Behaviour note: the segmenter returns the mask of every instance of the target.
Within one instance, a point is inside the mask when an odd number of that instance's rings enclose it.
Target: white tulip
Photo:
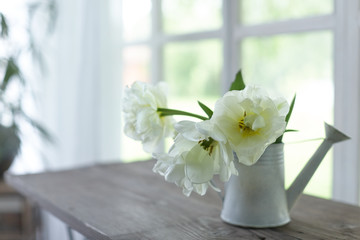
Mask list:
[[[230,146],[216,138],[216,134],[212,134],[208,135],[204,134],[209,128],[210,121],[206,121],[199,123],[188,121],[182,121],[175,125],[175,128],[179,133],[176,138],[174,144],[171,148],[168,154],[155,154],[154,157],[158,160],[153,169],[153,171],[163,175],[167,181],[172,182],[183,188],[183,192],[187,197],[193,191],[201,195],[205,195],[208,186],[215,188],[211,183],[213,176],[219,174],[221,180],[225,182],[229,180],[231,174],[237,174],[233,161],[234,158]],[[206,129],[201,127],[206,127]]]
[[[132,84],[131,88],[126,87],[123,102],[123,108],[125,124],[124,129],[125,134],[129,137],[142,142],[144,150],[149,153],[154,152],[164,137],[171,136],[173,132],[173,128],[172,126],[174,121],[172,117],[161,117],[157,109],[167,107],[166,91],[166,87],[165,83],[160,83],[154,86],[143,82],[136,82]]]
[[[235,151],[240,162],[246,165],[250,165],[255,164],[265,150],[270,144],[274,143],[276,139],[284,133],[286,125],[285,118],[289,108],[287,101],[283,98],[271,99],[267,93],[258,87],[249,86],[241,91],[232,91],[228,92],[216,102],[214,112],[211,121],[223,134],[222,138],[226,138],[232,149]]]

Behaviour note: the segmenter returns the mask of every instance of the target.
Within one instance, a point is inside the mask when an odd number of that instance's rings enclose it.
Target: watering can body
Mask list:
[[[348,137],[333,127],[325,123],[325,127],[326,137],[319,147],[291,185],[286,191],[284,185],[284,143],[271,144],[260,158],[254,165],[248,166],[238,162],[235,154],[235,165],[238,171],[238,176],[232,176],[226,185],[225,190],[225,194],[221,216],[222,220],[228,223],[240,226],[260,228],[282,226],[290,221],[289,212],[296,200],[303,191],[333,143],[348,139]]]
[[[221,217],[223,221],[236,225],[247,227],[272,227],[284,225],[290,221],[287,204],[286,192],[284,188],[284,159],[283,150],[284,144],[271,144],[260,158],[257,163],[251,166],[247,166],[238,162],[235,156],[235,165],[238,171],[238,176],[232,176],[226,185],[224,202]]]

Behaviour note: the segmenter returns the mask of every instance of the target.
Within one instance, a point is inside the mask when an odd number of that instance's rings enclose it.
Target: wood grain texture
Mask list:
[[[91,239],[107,240],[140,239],[302,239],[360,239],[360,208],[304,195],[299,199],[291,213],[292,222],[283,227],[267,229],[256,229],[236,227],[222,222],[220,218],[221,201],[216,192],[209,190],[207,195],[202,197],[195,194],[188,198],[182,194],[181,189],[172,184],[165,182],[163,178],[152,172],[154,161],[136,162],[138,163],[101,165],[65,171],[16,176],[7,174],[5,179],[10,185],[79,232]]]

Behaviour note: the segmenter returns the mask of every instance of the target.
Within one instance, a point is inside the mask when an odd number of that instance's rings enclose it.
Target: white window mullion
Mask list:
[[[152,40],[139,40],[139,41],[123,42],[122,45],[124,47],[135,46],[139,46],[143,45],[144,47],[144,45],[149,46],[152,44]]]
[[[214,30],[210,31],[207,31],[190,33],[186,34],[169,35],[165,35],[159,36],[158,42],[159,41],[163,44],[169,42],[191,41],[195,41],[199,40],[216,38],[220,38],[221,34],[221,31],[219,30]]]
[[[143,45],[150,45],[152,44],[161,46],[169,42],[175,42],[194,41],[212,39],[217,38],[218,40],[221,36],[221,30],[214,30],[210,31],[198,32],[186,34],[169,35],[165,35],[160,33],[152,38],[152,40],[145,40],[126,42],[123,44],[124,46]]]
[[[236,13],[238,1],[234,0],[223,0],[222,8],[223,14],[222,43],[223,41],[223,56],[222,79],[223,77],[222,86],[222,93],[228,91],[230,84],[233,79],[238,68],[237,62],[238,48],[234,39],[233,29],[235,29],[236,23],[237,11]]]
[[[358,204],[360,196],[360,181],[359,177],[360,169],[360,152],[358,144],[360,139],[360,104],[360,79],[358,67],[360,64],[359,55],[360,51],[359,46],[359,29],[357,26],[358,2],[354,1],[335,0],[336,16],[335,41],[334,57],[335,75],[335,125],[350,136],[351,140],[335,146],[334,157],[334,172],[333,198],[337,200],[354,204]]]
[[[162,22],[161,4],[161,0],[152,0],[151,25],[151,53],[152,51],[151,58],[151,81],[154,82],[158,82],[163,80],[163,70],[162,72],[163,67],[162,54],[163,50],[163,46],[159,40],[159,39],[162,34]]]
[[[242,27],[243,23],[242,21],[243,17],[242,16],[243,8],[241,4],[239,6],[239,2],[237,2],[238,6],[236,6],[236,21],[234,24],[234,30],[235,34],[233,34],[233,41],[234,45],[237,50],[237,54],[235,60],[234,58],[237,67],[240,67],[242,70],[242,55],[243,57],[242,48],[242,42],[243,38],[241,37],[240,36],[239,32]]]
[[[314,31],[325,30],[331,29],[335,26],[334,19],[334,15],[325,15],[323,16],[319,16],[300,19],[295,19],[291,20],[274,22],[255,25],[242,25],[236,29],[236,37],[239,39],[246,37],[255,36],[267,36],[281,34],[286,34],[290,33]]]

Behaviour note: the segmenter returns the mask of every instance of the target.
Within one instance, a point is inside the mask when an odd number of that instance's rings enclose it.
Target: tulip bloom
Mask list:
[[[265,150],[270,144],[274,143],[276,139],[284,133],[286,125],[285,118],[289,108],[287,101],[283,98],[272,99],[259,87],[250,86],[241,91],[229,91],[221,98],[216,102],[214,112],[211,120],[221,131],[236,154],[240,162],[246,165],[250,165],[255,164]]]
[[[130,88],[125,88],[125,95],[123,99],[123,108],[125,124],[124,131],[127,136],[135,140],[138,140],[142,142],[144,151],[151,153],[155,151],[159,144],[163,139],[165,137],[171,136],[173,133],[173,125],[174,121],[172,117],[162,117],[157,110],[160,108],[167,108],[166,87],[165,83],[160,83],[154,86],[143,82],[134,82]]]

